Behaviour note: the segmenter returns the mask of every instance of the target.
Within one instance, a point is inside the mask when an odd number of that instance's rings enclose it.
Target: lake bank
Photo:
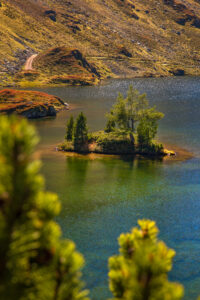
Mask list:
[[[31,80],[31,76],[37,72],[33,71],[21,71],[20,75],[24,81],[20,82],[20,84],[16,82],[9,81],[2,84],[0,83],[0,89],[8,88],[12,88],[21,89],[21,88],[28,89],[44,88],[74,87],[96,86],[100,86],[106,84],[111,80],[132,80],[136,79],[157,78],[167,78],[186,77],[190,76],[193,77],[200,76],[200,74],[186,73],[182,69],[178,69],[173,72],[165,75],[161,74],[156,74],[146,73],[142,72],[141,74],[131,75],[126,74],[122,75],[110,75],[106,78],[103,78],[95,81],[84,77],[77,77],[69,76],[66,78],[62,78],[62,76],[58,76],[53,80],[48,82],[48,83],[40,81],[39,80],[35,81]]]
[[[96,152],[92,151],[83,153],[80,152],[63,150],[62,148],[57,147],[57,145],[54,146],[54,150],[59,153],[63,153],[66,157],[74,157],[92,160],[97,159],[103,159],[107,157],[112,158],[124,159],[139,158],[144,158],[162,161],[165,163],[168,162],[181,162],[189,160],[196,157],[195,156],[192,152],[191,152],[185,149],[179,147],[175,145],[167,145],[163,143],[164,147],[164,152],[163,154],[158,156],[154,155],[142,154],[138,153],[130,154],[116,154]]]

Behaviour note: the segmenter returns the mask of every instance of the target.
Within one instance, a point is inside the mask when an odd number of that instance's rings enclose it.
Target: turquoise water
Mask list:
[[[86,261],[86,266],[84,270],[84,279],[91,291],[91,297],[95,300],[102,300],[110,297],[107,281],[107,263],[108,257],[118,252],[117,238],[121,232],[126,232],[136,225],[138,218],[150,218],[156,221],[160,230],[160,236],[168,245],[176,250],[177,254],[174,260],[174,266],[170,276],[170,280],[182,282],[185,287],[185,299],[190,300],[195,299],[200,292],[200,146],[200,78],[184,78],[117,80],[111,80],[98,87],[84,87],[56,88],[40,89],[61,97],[72,105],[73,109],[71,112],[64,111],[59,113],[57,118],[33,121],[36,125],[41,137],[39,148],[42,154],[43,166],[42,171],[45,176],[48,189],[59,194],[62,204],[62,211],[58,221],[62,228],[65,237],[73,239],[76,243],[78,250],[84,254]],[[54,152],[55,145],[63,139],[66,121],[71,113],[75,116],[82,110],[87,116],[90,130],[101,129],[105,123],[104,114],[114,102],[118,91],[125,93],[130,83],[142,92],[146,92],[152,105],[156,104],[159,110],[165,112],[165,118],[160,122],[159,139],[169,144],[176,145],[194,153],[194,158],[184,161],[172,161],[168,163],[156,160],[125,158],[99,157],[95,159],[90,159],[86,156],[80,157],[67,157],[63,154]]]

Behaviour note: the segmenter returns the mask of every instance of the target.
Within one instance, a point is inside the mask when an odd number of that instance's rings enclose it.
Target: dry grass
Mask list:
[[[22,85],[30,83],[31,85],[40,83],[40,85],[56,84],[75,85],[92,85],[98,83],[101,76],[97,70],[94,65],[90,64],[77,49],[72,49],[65,47],[55,47],[57,48],[52,48],[39,54],[34,60],[33,65],[34,70],[28,71],[22,71],[16,74],[14,78],[18,85]]]
[[[200,29],[193,22],[200,18],[200,4],[193,0],[174,0],[170,6],[163,0],[123,0],[75,0],[71,1],[63,0],[43,0],[42,3],[29,0],[4,0],[3,5],[0,9],[0,41],[1,45],[0,52],[0,63],[2,71],[6,71],[4,58],[12,62],[15,66],[20,58],[15,54],[21,51],[26,51],[39,53],[51,47],[62,46],[79,49],[88,60],[95,64],[104,77],[109,76],[126,76],[130,77],[139,76],[165,76],[170,75],[169,71],[179,68],[184,69],[186,74],[199,75],[200,45]],[[52,21],[44,12],[50,9],[56,11],[56,22]],[[121,52],[122,47],[126,49],[133,57],[128,57]],[[181,25],[177,21],[186,18],[185,25]]]

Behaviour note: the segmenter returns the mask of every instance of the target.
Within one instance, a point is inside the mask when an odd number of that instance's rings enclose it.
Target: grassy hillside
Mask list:
[[[42,52],[34,58],[32,66],[33,70],[23,70],[18,72],[14,75],[14,79],[17,84],[21,86],[40,85],[53,85],[57,84],[72,85],[92,85],[98,83],[101,76],[97,69],[84,58],[80,51],[76,49],[72,49],[65,47],[55,47]]]
[[[200,2],[193,0],[76,0],[0,0],[1,5],[0,10],[0,79],[12,82],[12,75],[21,69],[27,57],[34,53],[40,53],[53,47],[64,46],[71,49],[78,49],[89,62],[94,65],[102,77],[110,76],[114,77],[155,76],[165,76],[178,73],[176,69],[183,69],[186,74],[199,75],[200,47]],[[8,79],[6,72],[11,74]]]

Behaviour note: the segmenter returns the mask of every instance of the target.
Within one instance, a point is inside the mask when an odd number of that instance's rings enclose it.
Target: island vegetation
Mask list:
[[[132,154],[153,155],[162,156],[166,154],[166,153],[162,144],[156,142],[154,139],[157,133],[158,125],[158,121],[164,117],[163,113],[157,111],[155,107],[150,107],[146,94],[141,94],[130,85],[126,98],[121,94],[118,95],[116,102],[112,107],[109,113],[106,114],[107,120],[106,126],[104,130],[96,132],[88,133],[87,121],[82,111],[75,121],[72,116],[71,116],[67,124],[65,140],[58,148],[59,150],[68,151],[73,151],[83,153],[91,153],[89,152],[108,154]]]

